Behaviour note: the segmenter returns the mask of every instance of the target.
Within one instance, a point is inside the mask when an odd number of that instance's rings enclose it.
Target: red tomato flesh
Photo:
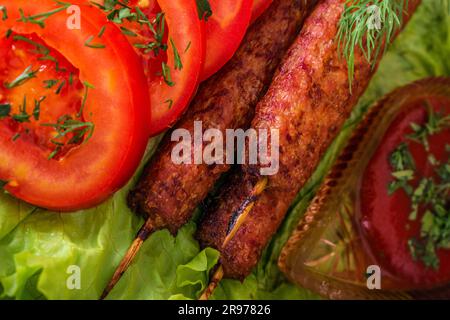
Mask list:
[[[134,46],[137,53],[141,58],[148,84],[152,111],[152,117],[148,124],[151,137],[157,135],[172,126],[186,109],[198,86],[200,74],[204,61],[204,28],[198,16],[195,1],[187,0],[132,0],[127,5],[133,13],[137,13],[136,6],[145,14],[147,21],[152,24],[162,12],[164,23],[154,24],[154,30],[163,25],[162,44],[166,49],[150,50],[141,46],[148,44],[155,43],[155,36],[147,23],[141,23],[134,20],[130,21],[125,19],[117,26],[133,31],[135,35],[125,33],[129,41]],[[164,76],[162,65],[164,63],[168,73]],[[123,6],[119,5],[115,7],[122,10]]]
[[[406,142],[416,163],[416,169],[415,180],[411,182],[416,185],[422,177],[435,177],[436,174],[427,159],[427,152],[423,145],[405,138],[408,134],[412,134],[411,123],[422,125],[426,123],[428,115],[423,101],[419,101],[400,113],[390,126],[365,171],[362,182],[360,198],[361,227],[363,235],[370,248],[372,253],[384,272],[395,279],[396,288],[409,289],[427,288],[450,281],[450,250],[440,249],[437,252],[440,263],[438,271],[430,267],[426,267],[422,261],[414,260],[408,246],[408,240],[414,237],[418,238],[420,234],[421,220],[426,208],[421,208],[417,219],[411,222],[409,218],[411,210],[411,200],[404,190],[398,190],[391,195],[388,194],[388,186],[392,179],[392,169],[388,158],[401,142]],[[442,164],[449,160],[444,146],[450,143],[450,131],[448,129],[429,137],[430,151]],[[433,106],[439,106],[435,111],[448,115],[450,110],[450,102],[442,99],[428,99]]]
[[[252,7],[252,0],[209,0],[213,14],[208,19],[206,23],[206,55],[202,73],[200,77],[202,81],[208,78],[221,69],[231,58],[239,47],[241,42],[244,37],[250,22]]]
[[[8,18],[0,22],[1,49],[0,54],[0,95],[1,103],[10,103],[12,114],[0,119],[0,179],[7,182],[5,189],[14,196],[39,207],[60,211],[73,211],[92,207],[102,202],[129,181],[140,162],[148,142],[149,97],[144,74],[139,60],[133,49],[115,25],[106,21],[106,17],[93,7],[85,5],[81,8],[81,30],[71,30],[67,28],[68,15],[62,2],[47,0],[12,0],[1,3],[6,7]],[[79,112],[88,84],[93,86],[88,92],[83,110],[77,120],[92,123],[95,127],[89,140],[87,133],[83,134],[81,141],[65,146],[57,156],[49,159],[54,143],[48,143],[53,134],[52,127],[41,126],[48,122],[55,124],[59,115],[73,115]],[[46,99],[41,104],[39,119],[30,118],[28,122],[18,122],[12,115],[21,110],[25,93],[27,98],[27,113],[31,114],[34,100],[46,95]],[[46,47],[59,64],[57,69],[56,62],[41,60],[42,56],[22,41],[14,41],[14,35],[22,36]],[[3,82],[11,83],[23,69],[29,66],[36,72],[35,78],[30,78],[19,86],[10,88]],[[45,87],[45,80],[56,79],[69,81],[72,72],[72,85],[64,86],[59,94],[55,94],[56,86],[50,89]],[[22,21],[21,17],[41,16],[50,12],[43,25]],[[87,46],[87,42],[92,36],[93,44],[102,44],[102,48]],[[68,134],[57,141],[64,143],[72,137]],[[5,39],[8,34],[11,38]]]
[[[31,66],[36,73],[35,77],[12,89],[0,91],[0,103],[10,103],[12,107],[11,114],[21,114],[21,108],[24,104],[24,97],[27,111],[31,116],[31,112],[35,107],[35,103],[39,103],[40,108],[36,110],[36,115],[31,117],[30,121],[22,122],[15,121],[10,117],[0,120],[3,125],[1,130],[8,130],[14,140],[21,140],[38,145],[45,152],[51,154],[57,146],[51,142],[55,135],[55,129],[44,124],[53,123],[62,116],[69,115],[82,121],[83,117],[76,117],[81,108],[83,93],[83,85],[79,79],[79,71],[72,65],[57,51],[46,46],[44,42],[34,34],[28,35],[21,35],[12,33],[9,38],[1,38],[0,43],[2,59],[0,61],[0,84],[9,83],[20,75],[27,68]],[[73,138],[74,132],[58,140],[64,145],[62,150],[53,158],[59,159],[72,148],[78,145],[83,141],[73,144],[66,143]],[[58,64],[51,60],[45,59],[45,55],[36,51],[37,46],[49,49],[48,55],[54,57]]]

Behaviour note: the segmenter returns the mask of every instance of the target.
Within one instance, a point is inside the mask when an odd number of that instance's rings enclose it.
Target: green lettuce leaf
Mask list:
[[[35,208],[5,194],[0,194],[0,299],[98,299],[103,289],[143,221],[132,213],[126,205],[126,195],[139,176],[140,169],[130,183],[109,200],[95,208],[70,214],[55,213]],[[354,128],[371,104],[393,89],[418,79],[430,76],[450,76],[450,17],[443,9],[441,0],[428,0],[423,3],[406,29],[390,48],[365,94],[342,131],[328,151],[312,178],[299,194],[279,231],[265,250],[260,262],[251,275],[242,283],[231,280],[223,280],[214,294],[213,299],[316,299],[316,295],[288,283],[277,267],[278,256],[289,235],[306,209],[315,192]],[[193,236],[196,228],[195,218],[174,237],[164,230],[154,233],[145,244],[128,271],[107,299],[195,299],[207,284],[209,272],[218,260],[218,252],[209,248],[201,251]],[[80,289],[73,288],[73,265],[80,273]],[[145,163],[154,151],[160,139],[154,139],[150,143]]]

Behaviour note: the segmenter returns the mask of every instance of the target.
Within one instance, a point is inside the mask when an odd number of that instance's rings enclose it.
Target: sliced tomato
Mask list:
[[[207,19],[206,26],[206,54],[204,66],[200,77],[202,81],[208,78],[222,68],[232,57],[238,48],[249,26],[252,9],[252,4],[253,0],[209,0],[213,14]]]
[[[196,2],[192,0],[132,0],[127,2],[115,2],[113,7],[106,5],[100,7],[110,19],[116,23],[134,46],[141,58],[148,81],[152,110],[152,118],[149,122],[150,135],[155,135],[169,128],[180,116],[186,109],[198,86],[200,73],[204,60],[204,28],[198,16]]]
[[[251,23],[253,23],[256,19],[260,17],[265,10],[267,10],[273,1],[274,0],[253,0],[253,5],[251,17]]]
[[[172,87],[168,86],[165,81],[160,78],[150,84],[150,95],[152,103],[152,121],[151,132],[154,134],[161,132],[175,123],[188,106],[198,87],[200,73],[204,60],[204,32],[197,16],[197,9],[195,1],[187,0],[158,0],[161,10],[166,13],[167,24],[168,28],[168,40],[172,39],[178,51],[183,68],[175,70],[176,62],[173,45],[168,44],[168,60],[167,64],[172,70],[172,80],[174,84]]]
[[[3,7],[0,26],[0,179],[7,184],[3,187],[13,195],[36,206],[61,211],[72,211],[91,207],[102,202],[127,182],[134,173],[144,153],[148,138],[148,120],[150,116],[148,89],[140,60],[127,40],[114,24],[108,22],[103,14],[90,6],[82,5],[80,12],[81,29],[68,29],[69,18],[75,11],[67,10],[70,4],[49,0],[11,0],[2,2]]]

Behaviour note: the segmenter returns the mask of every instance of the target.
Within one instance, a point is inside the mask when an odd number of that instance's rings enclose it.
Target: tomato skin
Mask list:
[[[131,46],[115,25],[107,22],[105,16],[93,7],[84,5],[81,9],[81,30],[70,30],[66,28],[68,14],[64,11],[54,14],[45,21],[45,29],[30,23],[18,22],[20,7],[27,16],[51,11],[59,5],[54,1],[48,0],[15,0],[2,3],[7,7],[9,18],[0,24],[0,35],[5,35],[8,28],[19,34],[35,34],[45,41],[49,46],[57,50],[74,66],[80,71],[80,79],[94,85],[95,89],[90,90],[88,100],[83,114],[87,121],[93,122],[96,126],[93,136],[83,144],[70,150],[61,160],[49,160],[39,147],[20,140],[11,143],[11,138],[0,131],[0,180],[13,181],[4,188],[11,194],[34,205],[57,211],[73,211],[92,207],[102,202],[125,184],[134,173],[145,151],[148,138],[148,120],[151,116],[148,106],[149,100],[145,77],[140,62]],[[107,47],[103,49],[96,49],[85,46],[85,42],[90,36],[98,34],[103,25],[105,29],[101,42]]]
[[[253,4],[251,18],[251,23],[252,23],[264,13],[265,10],[267,10],[273,1],[274,0],[253,0]]]
[[[169,32],[168,38],[173,40],[179,52],[184,67],[180,70],[174,70],[175,62],[174,51],[170,43],[168,47],[168,59],[167,64],[172,70],[171,75],[175,85],[171,87],[167,85],[161,77],[155,80],[150,80],[150,95],[152,110],[152,119],[149,127],[151,136],[157,135],[167,129],[175,123],[188,106],[198,87],[201,69],[204,62],[205,49],[204,46],[204,28],[198,17],[197,9],[195,1],[187,0],[157,0],[158,4],[165,15]],[[169,107],[168,101],[172,101],[174,103]]]
[[[416,221],[410,221],[411,199],[402,189],[389,196],[387,186],[392,181],[391,166],[388,159],[390,155],[400,143],[406,142],[416,163],[417,169],[417,177],[414,183],[418,182],[420,176],[433,176],[433,168],[429,165],[424,147],[417,143],[405,140],[405,136],[412,133],[410,126],[411,122],[422,125],[427,120],[427,112],[421,102],[401,112],[390,126],[365,171],[361,186],[361,199],[360,204],[362,232],[375,258],[385,272],[394,279],[393,286],[397,289],[418,289],[431,287],[450,281],[450,251],[441,249],[437,251],[440,262],[440,269],[427,268],[422,261],[415,261],[412,256],[408,247],[408,240],[420,234],[422,212]],[[439,161],[447,160],[445,153],[445,143],[449,142],[450,129],[429,138],[431,151]],[[450,100],[442,103],[433,103],[433,105],[444,105],[446,114],[450,112]],[[434,111],[442,111],[440,108]]]
[[[236,51],[245,35],[250,22],[253,0],[210,0],[211,7],[213,14],[206,23],[206,55],[204,64],[200,79],[203,81],[211,76],[223,67],[229,61]]]

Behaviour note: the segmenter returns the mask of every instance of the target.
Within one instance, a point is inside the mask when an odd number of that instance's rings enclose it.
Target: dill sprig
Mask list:
[[[378,57],[381,53],[386,51],[396,31],[401,28],[404,10],[408,7],[408,0],[347,0],[343,14],[339,23],[339,27],[337,36],[339,53],[347,60],[350,89],[351,89],[355,70],[355,49],[359,47],[367,61],[375,68]],[[386,44],[383,49],[384,42]]]
[[[45,22],[49,17],[53,16],[53,15],[65,10],[71,6],[73,4],[56,0],[55,0],[53,1],[58,5],[60,6],[55,9],[47,12],[46,12],[28,16],[26,16],[22,8],[19,9],[19,10],[21,17],[18,21],[19,22],[29,23],[36,24],[43,28],[45,27]]]
[[[80,120],[74,119],[69,115],[63,115],[58,119],[56,123],[44,123],[40,126],[46,127],[50,127],[54,129],[58,134],[50,141],[57,147],[49,154],[48,159],[49,160],[53,159],[61,151],[63,146],[67,144],[69,145],[78,144],[83,142],[87,142],[92,136],[94,131],[95,125],[91,122],[85,122]],[[70,134],[71,136],[69,140],[66,144],[61,141],[62,138],[69,136]]]
[[[17,78],[10,82],[5,82],[4,86],[8,89],[12,89],[16,87],[21,85],[27,81],[32,78],[35,78],[38,71],[38,70],[33,71],[32,68],[32,66],[28,66]]]
[[[213,12],[212,11],[211,6],[208,0],[196,0],[197,9],[199,18],[201,20],[209,21],[207,20],[212,16]]]

